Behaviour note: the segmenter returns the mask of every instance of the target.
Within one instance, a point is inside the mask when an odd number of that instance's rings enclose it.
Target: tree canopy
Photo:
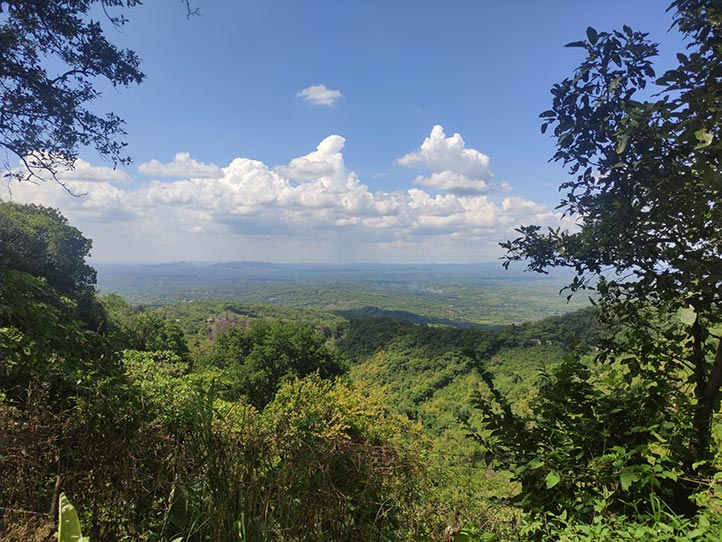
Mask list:
[[[100,96],[96,80],[104,79],[114,86],[128,86],[142,81],[144,76],[140,69],[140,59],[134,51],[116,47],[106,37],[100,22],[91,18],[94,4],[101,6],[110,24],[121,26],[127,21],[123,16],[109,15],[107,10],[119,7],[129,8],[139,4],[140,0],[75,0],[64,2],[32,1],[0,1],[0,13],[4,14],[0,29],[0,145],[8,155],[17,157],[26,166],[18,170],[6,158],[4,166],[17,180],[52,177],[61,169],[72,169],[81,145],[92,147],[115,164],[129,162],[122,152],[123,121],[115,113],[97,114],[88,105]]]
[[[601,32],[588,27],[585,40],[567,44],[585,51],[586,58],[571,76],[552,88],[552,108],[542,113],[542,132],[551,129],[558,146],[552,159],[567,166],[572,177],[559,188],[567,193],[559,206],[577,227],[543,230],[538,226],[521,226],[519,238],[501,244],[507,251],[505,264],[526,259],[530,270],[543,272],[552,267],[571,267],[577,274],[570,286],[572,293],[592,289],[608,329],[597,356],[597,361],[622,363],[622,377],[612,386],[579,374],[584,365],[568,365],[566,373],[555,376],[571,385],[577,378],[619,398],[618,408],[650,409],[656,413],[645,427],[629,428],[627,453],[644,433],[647,444],[664,437],[669,456],[687,480],[676,485],[683,486],[710,465],[712,415],[719,407],[722,378],[722,343],[716,331],[722,319],[722,175],[720,171],[722,137],[722,2],[715,0],[675,0],[671,5],[675,25],[686,37],[686,52],[677,54],[678,66],[657,78],[651,61],[658,51],[647,35],[625,26],[621,31]],[[610,439],[598,442],[597,458],[609,452]],[[614,409],[597,401],[595,415],[605,409],[611,417]],[[556,398],[557,416],[568,411]],[[676,491],[676,508],[685,509]],[[559,479],[552,478],[546,487],[555,487]],[[504,424],[489,410],[490,419]],[[650,459],[642,453],[639,462]]]
[[[92,242],[83,236],[78,229],[68,224],[66,219],[55,209],[34,205],[23,205],[10,202],[0,202],[0,243],[3,248],[0,252],[0,270],[11,269],[29,274],[35,277],[42,278],[61,295],[76,296],[93,289],[96,281],[96,271],[84,261],[91,251]]]
[[[229,377],[229,396],[235,399],[241,395],[246,395],[249,402],[258,408],[262,408],[271,401],[282,384],[295,378],[301,378],[316,372],[323,378],[332,378],[345,372],[345,364],[341,356],[327,345],[324,337],[310,326],[289,322],[277,321],[255,320],[247,330],[240,327],[232,327],[218,337],[217,343],[210,355],[210,365],[225,369]]]

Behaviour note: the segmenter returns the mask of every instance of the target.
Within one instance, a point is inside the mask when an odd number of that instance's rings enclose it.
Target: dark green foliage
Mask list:
[[[0,202],[0,281],[8,282],[5,287],[8,295],[19,295],[27,289],[21,288],[14,294],[8,284],[14,280],[7,273],[20,273],[44,281],[45,294],[41,297],[44,302],[52,305],[63,313],[63,318],[70,320],[80,319],[93,330],[101,330],[106,323],[104,312],[94,298],[95,270],[85,263],[85,258],[89,255],[92,243],[75,228],[69,225],[64,217],[56,210],[34,205],[22,205],[11,202]],[[16,321],[13,325],[22,325],[22,321]],[[36,300],[39,292],[36,287],[35,292]]]
[[[388,318],[377,318],[353,319],[344,327],[343,336],[337,342],[338,349],[351,360],[358,360],[368,357],[386,346],[395,339],[404,336],[412,347],[423,348],[425,356],[432,358],[446,352],[459,351],[471,349],[478,355],[489,357],[503,347],[530,346],[552,343],[564,345],[581,344],[588,346],[595,344],[600,327],[596,319],[596,310],[586,309],[562,316],[548,318],[544,320],[509,326],[475,326],[463,327],[420,325],[403,320]]]
[[[565,215],[578,220],[578,228],[542,231],[537,225],[520,227],[521,237],[501,245],[508,250],[505,263],[526,259],[530,270],[542,272],[559,266],[574,269],[576,276],[569,286],[571,293],[594,289],[600,317],[606,328],[593,364],[569,361],[548,377],[530,417],[518,417],[505,405],[498,411],[490,401],[479,400],[489,432],[483,439],[496,456],[504,458],[522,482],[522,499],[535,514],[565,512],[589,522],[595,510],[649,513],[657,504],[689,517],[696,508],[689,495],[702,490],[719,466],[710,463],[715,444],[711,431],[714,412],[718,412],[722,382],[722,340],[713,331],[722,323],[722,184],[720,180],[722,117],[720,111],[722,64],[722,5],[719,1],[677,0],[670,6],[676,25],[687,38],[687,53],[677,55],[678,66],[656,79],[651,59],[658,53],[646,36],[625,26],[621,31],[601,32],[588,28],[586,40],[567,45],[583,49],[587,56],[572,76],[552,87],[553,108],[543,113],[543,132],[552,126],[558,149],[553,158],[567,166],[574,178],[560,186],[567,193],[560,205]],[[656,83],[658,90],[645,102],[645,87]],[[504,405],[503,396],[495,394],[496,405]]]
[[[329,347],[321,333],[308,326],[289,322],[258,320],[251,323],[248,329],[232,327],[218,337],[217,342],[209,357],[209,364],[225,370],[228,398],[238,399],[243,394],[256,408],[262,408],[273,399],[275,393],[284,382],[316,372],[323,378],[332,378],[345,372],[345,365],[341,356]]]
[[[94,297],[95,271],[84,263],[91,244],[56,211],[38,206],[0,203],[0,338],[0,390],[13,401],[25,402],[33,394],[59,404],[91,375],[110,375],[118,372],[116,358],[100,334],[106,325],[105,313]]]
[[[4,163],[4,169],[12,171],[17,180],[52,177],[61,169],[72,169],[80,146],[90,146],[115,163],[128,163],[128,159],[120,155],[124,146],[117,138],[124,135],[121,118],[114,114],[98,115],[87,106],[101,95],[96,85],[97,79],[105,79],[114,86],[140,83],[144,76],[139,70],[140,60],[133,51],[117,48],[107,40],[100,23],[90,18],[94,3],[106,9],[117,7],[130,7],[141,3],[137,0],[117,0],[49,2],[42,0],[8,1],[0,3],[3,19],[0,27],[0,102],[3,113],[0,123],[0,147],[23,162],[25,168],[19,171],[14,169],[15,164]],[[121,15],[109,18],[109,23],[117,27],[127,21]]]
[[[184,334],[179,325],[174,322],[170,322],[153,312],[142,312],[130,318],[123,330],[127,337],[130,348],[147,351],[169,351],[179,355],[188,354],[188,347],[185,341]]]
[[[96,279],[96,271],[83,261],[89,254],[92,245],[91,241],[83,237],[79,230],[69,225],[66,220],[57,210],[35,205],[23,205],[10,202],[0,202],[0,269],[9,269],[27,273],[33,277],[44,278],[49,286],[61,295],[76,297],[92,292]]]
[[[676,483],[685,471],[678,458],[685,452],[684,419],[687,406],[670,399],[681,395],[673,389],[678,383],[671,377],[666,384],[633,377],[621,366],[595,366],[571,356],[557,367],[542,376],[538,394],[532,401],[529,414],[517,414],[497,390],[490,374],[486,373],[484,380],[492,391],[491,398],[476,394],[474,402],[482,413],[481,428],[475,435],[481,443],[489,461],[512,471],[521,484],[520,501],[524,509],[538,515],[566,513],[568,517],[589,521],[602,509],[615,514],[650,512],[655,497],[681,509],[689,506],[684,492],[679,492]]]
[[[155,310],[146,311],[138,307],[134,308],[127,303],[117,294],[109,294],[99,299],[110,320],[106,333],[116,349],[129,349],[147,352],[168,352],[182,357],[189,358],[189,350],[184,333],[179,323],[165,319]]]

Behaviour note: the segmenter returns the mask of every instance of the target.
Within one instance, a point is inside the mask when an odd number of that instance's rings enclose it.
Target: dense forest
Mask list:
[[[576,228],[518,227],[518,238],[504,242],[506,268],[522,261],[535,273],[564,268],[572,274],[564,295],[590,301],[586,308],[531,321],[501,324],[461,310],[449,315],[447,305],[416,292],[398,306],[340,302],[335,291],[317,293],[321,308],[304,305],[301,290],[289,289],[290,306],[199,295],[191,302],[151,297],[145,305],[97,288],[97,271],[86,262],[93,244],[56,209],[0,200],[0,538],[4,541],[84,540],[165,542],[360,541],[716,541],[722,539],[722,426],[719,419],[722,384],[722,194],[721,178],[722,4],[716,0],[675,0],[669,8],[688,46],[675,67],[658,77],[652,64],[657,46],[629,27],[606,33],[588,27],[585,40],[568,44],[586,55],[574,74],[552,88],[552,108],[542,113],[542,131],[552,131],[558,152],[552,157],[570,170],[560,208]],[[65,61],[87,65],[77,89],[63,81],[49,81],[21,32],[4,32],[1,46],[18,49],[0,65],[24,80],[3,95],[2,146],[26,161],[27,171],[8,174],[17,183],[37,179],[41,169],[58,182],[57,167],[72,166],[82,143],[123,164],[120,118],[95,116],[77,107],[93,96],[92,77],[102,75],[119,85],[142,81],[138,57],[108,44],[97,26],[84,27],[59,3],[38,20],[33,5],[1,2],[24,32],[48,43],[71,43],[59,52]],[[74,94],[76,108],[69,112],[54,106],[53,83]],[[46,111],[50,134],[29,121]],[[102,5],[130,7],[138,2],[111,1]],[[22,123],[6,120],[23,108]],[[70,6],[85,13],[90,2]]]
[[[219,302],[172,305],[151,309],[130,305],[116,294],[94,294],[95,271],[83,261],[92,245],[55,210],[6,202],[0,205],[0,236],[4,244],[2,294],[2,445],[0,459],[4,539],[43,539],[54,532],[53,514],[61,491],[79,505],[81,525],[97,539],[280,540],[342,539],[440,539],[464,523],[484,517],[510,529],[513,512],[478,495],[515,492],[506,475],[495,475],[486,465],[465,424],[474,418],[468,395],[481,384],[486,361],[497,370],[502,387],[516,398],[529,391],[544,368],[539,360],[556,358],[572,343],[589,348],[597,334],[592,310],[519,326],[451,327],[371,315],[349,318],[274,308]]]

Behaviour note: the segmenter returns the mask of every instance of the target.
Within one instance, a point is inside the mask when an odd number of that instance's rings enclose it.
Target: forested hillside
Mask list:
[[[333,539],[440,538],[448,527],[483,514],[506,525],[514,512],[501,511],[478,496],[514,494],[506,477],[494,475],[477,456],[478,447],[465,436],[464,422],[471,418],[470,394],[480,386],[479,368],[488,360],[510,393],[529,392],[544,362],[553,366],[569,344],[591,345],[596,335],[592,311],[517,326],[485,327],[413,323],[412,313],[317,311],[222,302],[185,303],[150,309],[129,304],[117,295],[94,295],[95,271],[83,262],[92,245],[55,210],[3,202],[0,206],[0,234],[6,247],[2,264],[2,435],[0,454],[3,538],[10,540],[50,537],[60,492],[70,495],[80,510],[80,523],[97,539],[151,539],[224,540],[242,533],[242,540],[305,540],[314,532]]]
[[[668,10],[687,47],[670,70],[654,73],[659,46],[628,26],[608,32],[588,27],[584,39],[566,45],[584,54],[578,69],[552,88],[552,107],[542,113],[542,132],[554,134],[556,149],[552,159],[568,169],[558,214],[543,212],[534,203],[511,196],[500,206],[505,213],[518,204],[560,225],[519,224],[519,216],[477,220],[473,229],[457,230],[464,204],[494,210],[486,195],[509,186],[491,187],[487,157],[436,125],[419,149],[394,161],[397,166],[430,166],[432,173],[413,182],[451,191],[432,197],[420,190],[371,194],[343,164],[341,135],[330,136],[313,152],[274,169],[240,157],[226,169],[176,155],[201,177],[178,182],[166,200],[187,200],[181,188],[199,181],[221,186],[227,173],[249,167],[287,195],[317,182],[328,199],[343,199],[343,212],[355,218],[362,200],[378,204],[366,218],[374,229],[420,207],[436,208],[384,247],[403,248],[418,230],[449,227],[448,241],[489,228],[496,219],[517,237],[502,242],[502,268],[485,277],[473,276],[482,266],[268,264],[251,262],[105,266],[100,288],[98,272],[88,261],[93,243],[56,208],[0,200],[0,539],[4,542],[236,542],[404,541],[473,542],[720,541],[722,534],[722,133],[722,1],[674,0]],[[91,146],[116,163],[125,163],[122,120],[114,114],[98,117],[83,105],[97,96],[93,77],[121,86],[143,80],[136,54],[106,42],[101,25],[86,19],[94,2],[46,3],[0,2],[0,51],[14,53],[0,56],[0,146],[20,160],[22,167],[5,166],[8,183],[51,182],[69,192],[61,168],[99,170],[77,158],[80,146]],[[462,169],[481,175],[473,180],[447,168],[434,141],[463,158]],[[139,6],[138,0],[99,2],[115,29],[127,21],[106,11]],[[51,80],[40,58],[45,54],[70,70]],[[338,197],[342,183],[365,194],[357,201]],[[306,210],[319,206],[312,193],[306,201],[283,200]],[[223,215],[261,216],[240,204]],[[174,167],[154,161],[144,169],[165,174]],[[321,85],[327,104],[342,95]],[[522,261],[533,275],[512,268]],[[337,222],[351,230],[345,214]],[[199,214],[211,221],[210,207]],[[315,160],[329,150],[328,162]]]
[[[568,370],[582,357],[589,366],[604,329],[594,308],[533,322],[501,326],[441,323],[413,313],[375,309],[324,311],[224,302],[189,302],[153,308],[130,304],[115,293],[98,297],[93,293],[94,271],[82,262],[91,245],[54,210],[3,202],[0,234],[23,256],[9,255],[2,264],[2,381],[3,439],[0,450],[4,535],[8,540],[43,539],[52,535],[56,503],[61,492],[72,496],[80,511],[80,523],[96,538],[223,540],[241,533],[241,540],[307,540],[312,532],[326,538],[440,540],[447,536],[514,537],[520,516],[515,502],[535,494],[517,483],[550,471],[534,463],[541,454],[533,452],[530,470],[514,472],[497,451],[513,439],[507,458],[526,453],[534,438],[547,438],[554,433],[528,434],[529,443],[514,440],[513,426],[502,438],[497,430],[516,423],[543,428],[548,423],[572,431],[558,415],[586,408],[610,408],[625,416],[636,396],[606,386],[625,375],[612,365],[599,365],[585,376]],[[622,463],[626,493],[644,479],[676,479],[674,467],[633,468],[633,454]],[[597,420],[618,425],[620,443],[607,449],[621,455],[631,420]],[[545,420],[538,419],[539,408],[554,408]],[[613,443],[612,425],[598,428]],[[645,422],[647,405],[635,405]],[[552,488],[555,480],[545,473],[543,483]]]

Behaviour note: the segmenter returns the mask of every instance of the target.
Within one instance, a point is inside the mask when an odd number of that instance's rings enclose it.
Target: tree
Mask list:
[[[258,408],[262,408],[271,401],[282,384],[295,378],[302,378],[315,372],[322,378],[332,378],[343,373],[345,369],[345,363],[340,355],[328,347],[322,335],[308,326],[289,322],[277,321],[255,320],[247,330],[234,326],[218,337],[218,341],[210,355],[210,364],[226,370],[231,382],[229,391],[231,399],[236,399],[242,394],[247,396],[250,403]]]
[[[66,219],[55,209],[34,205],[23,205],[10,202],[0,202],[0,244],[3,248],[0,254],[0,270],[12,269],[45,279],[50,287],[54,288],[58,294],[74,297],[93,291],[96,280],[96,271],[84,262],[90,252],[93,243],[83,236],[79,230],[68,224]]]
[[[75,385],[82,370],[115,370],[115,364],[102,333],[108,325],[105,311],[94,297],[96,272],[84,262],[92,244],[56,210],[34,205],[22,205],[10,202],[0,202],[0,382],[0,393],[7,392],[9,397],[22,397],[32,384],[56,392],[61,388]]]
[[[574,177],[560,186],[567,194],[558,207],[578,224],[576,228],[543,230],[538,226],[521,226],[519,238],[501,244],[507,251],[505,264],[526,259],[530,270],[544,272],[551,267],[570,267],[577,273],[569,287],[572,294],[587,289],[595,290],[601,316],[610,330],[600,347],[598,361],[620,360],[631,381],[647,383],[639,392],[655,398],[662,384],[669,392],[659,398],[661,411],[675,415],[686,442],[678,459],[690,475],[710,460],[712,418],[719,405],[722,376],[722,340],[713,332],[722,320],[722,106],[722,3],[718,0],[675,0],[671,5],[675,25],[687,39],[687,52],[677,54],[678,66],[656,79],[651,59],[658,51],[645,35],[625,26],[622,31],[600,32],[588,27],[586,40],[567,45],[585,50],[587,57],[571,76],[552,88],[553,108],[543,113],[542,133],[552,126],[558,149],[551,160],[562,162]],[[646,87],[655,83],[654,94]]]
[[[145,351],[169,351],[180,356],[184,356],[189,352],[183,331],[177,323],[165,320],[159,315],[153,312],[142,312],[131,317],[126,324],[123,331],[127,336],[130,348]]]
[[[101,95],[97,82],[104,79],[115,87],[141,83],[145,77],[140,68],[141,60],[133,50],[115,47],[106,37],[100,22],[92,19],[98,5],[108,23],[119,28],[129,21],[122,15],[110,14],[117,9],[129,9],[141,4],[139,0],[0,0],[0,147],[6,152],[2,164],[8,177],[19,181],[52,179],[63,185],[56,175],[60,170],[73,170],[80,147],[91,147],[115,165],[130,163],[130,158],[123,155],[124,121],[115,113],[100,114],[89,108],[89,104]],[[188,0],[181,0],[188,17],[201,14]],[[24,166],[18,169],[9,162],[13,156]]]
[[[99,115],[88,108],[88,104],[100,96],[96,83],[97,79],[105,79],[114,86],[128,86],[143,80],[139,59],[135,52],[117,47],[108,41],[99,22],[92,19],[91,11],[96,3],[107,13],[108,8],[122,7],[129,8],[139,4],[141,0],[72,0],[64,2],[41,0],[21,1],[0,1],[0,13],[5,13],[0,32],[0,146],[23,163],[24,168],[14,170],[6,157],[4,166],[16,180],[42,179],[45,174],[57,180],[56,173],[62,169],[72,169],[80,146],[92,147],[115,164],[128,163],[129,159],[121,154],[125,144],[117,139],[124,135],[123,122],[116,114]],[[106,16],[114,26],[121,26],[127,21],[124,16]]]

